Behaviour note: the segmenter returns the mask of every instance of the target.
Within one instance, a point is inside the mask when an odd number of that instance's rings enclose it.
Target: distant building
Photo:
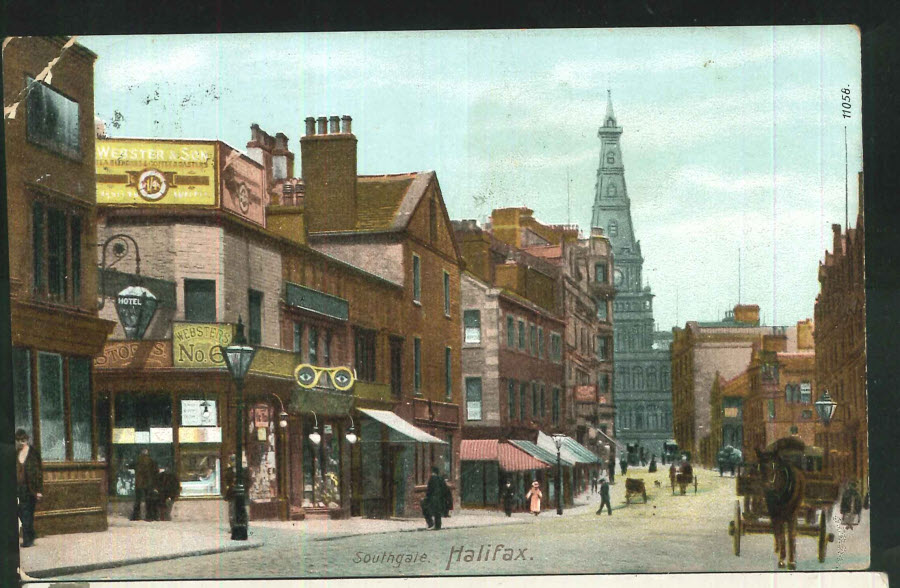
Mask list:
[[[842,235],[840,225],[834,223],[832,252],[826,252],[824,261],[820,263],[818,276],[820,291],[815,303],[816,377],[822,390],[827,390],[837,405],[831,425],[820,425],[817,431],[817,444],[827,450],[826,464],[842,481],[857,480],[865,490],[868,486],[868,452],[866,387],[865,306],[864,264],[865,244],[863,194],[863,177],[861,172],[858,177],[859,185],[859,210],[855,228],[848,228]]]
[[[617,124],[609,94],[604,124],[597,131],[602,143],[598,168],[591,226],[601,228],[609,239],[615,259],[612,281],[617,293],[613,304],[615,347],[616,438],[634,449],[631,459],[636,459],[643,449],[649,459],[650,454],[661,455],[663,443],[672,438],[672,400],[670,374],[671,358],[668,345],[662,344],[654,331],[653,304],[654,295],[642,275],[644,258],[634,229],[630,208],[630,198],[626,186],[620,140],[623,129]]]

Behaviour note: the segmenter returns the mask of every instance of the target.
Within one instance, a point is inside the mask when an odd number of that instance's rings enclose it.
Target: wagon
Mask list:
[[[645,504],[647,501],[647,494],[644,480],[640,478],[626,478],[626,494],[625,496],[626,504],[630,504],[631,496],[641,494]]]
[[[839,491],[837,482],[828,474],[821,471],[821,461],[815,458],[822,453],[818,447],[806,447],[800,440],[792,439],[789,448],[780,452],[782,456],[802,470],[805,481],[805,492],[798,514],[797,535],[816,537],[818,562],[825,562],[827,544],[834,541],[834,534],[827,532],[826,522],[830,517],[831,510],[838,497]],[[774,530],[766,508],[764,493],[764,483],[758,464],[752,464],[747,470],[736,478],[736,493],[744,500],[736,500],[734,508],[734,519],[729,522],[729,534],[732,538],[734,555],[740,556],[741,536],[751,534],[772,534]]]

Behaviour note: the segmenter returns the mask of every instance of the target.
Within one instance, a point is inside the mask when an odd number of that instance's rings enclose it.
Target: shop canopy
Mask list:
[[[364,414],[382,423],[404,438],[404,441],[408,441],[437,444],[446,444],[446,442],[433,436],[409,423],[393,412],[373,409],[358,409]],[[391,439],[392,442],[403,442],[399,440]]]
[[[555,446],[552,452],[543,448],[536,444],[529,441],[521,440],[510,440],[509,442],[524,451],[528,453],[539,460],[543,461],[552,465],[556,465],[557,461]],[[575,462],[571,461],[564,455],[560,451],[560,461],[562,466],[568,467],[572,467]]]
[[[479,439],[475,440],[463,440],[461,444],[460,457],[461,461],[496,461],[502,471],[509,472],[528,471],[549,468],[550,464],[535,458],[530,454],[509,443],[501,442],[496,439]]]
[[[602,462],[595,454],[570,437],[564,436],[562,439],[562,444],[560,451],[562,458],[574,463],[585,464],[594,464]],[[537,443],[539,447],[555,454],[556,449],[555,442],[551,436],[539,431]]]

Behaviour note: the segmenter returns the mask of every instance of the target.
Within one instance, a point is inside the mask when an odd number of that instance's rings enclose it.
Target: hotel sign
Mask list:
[[[220,347],[224,347],[230,344],[233,336],[234,327],[230,324],[221,323],[173,323],[173,366],[181,368],[202,368],[225,367],[224,359]]]
[[[216,158],[216,148],[214,143],[125,139],[97,139],[96,144],[96,161],[97,203],[118,205],[129,204],[154,205],[217,205]]]

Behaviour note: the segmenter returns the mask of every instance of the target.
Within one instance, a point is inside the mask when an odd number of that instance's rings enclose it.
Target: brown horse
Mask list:
[[[798,511],[803,500],[805,489],[805,482],[802,472],[790,462],[784,459],[778,451],[766,453],[757,450],[760,470],[762,475],[764,495],[768,512],[772,525],[779,568],[785,568],[786,546],[788,553],[788,569],[792,570],[796,569],[796,539]]]

